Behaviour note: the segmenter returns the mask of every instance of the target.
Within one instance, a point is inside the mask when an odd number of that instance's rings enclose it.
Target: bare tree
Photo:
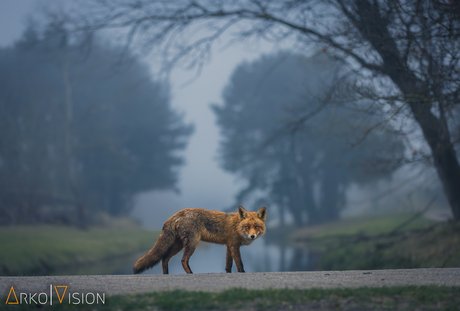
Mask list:
[[[381,99],[390,98],[386,103],[395,114],[409,112],[409,117],[419,125],[425,141],[430,147],[432,159],[456,220],[460,220],[460,165],[453,145],[458,139],[450,136],[457,125],[455,117],[460,97],[460,6],[457,1],[443,0],[292,0],[243,0],[239,1],[211,0],[179,0],[163,1],[145,0],[131,1],[125,0],[95,1],[86,7],[92,12],[79,19],[79,26],[91,31],[102,29],[121,28],[127,29],[126,34],[127,43],[138,41],[144,49],[157,48],[165,57],[164,62],[169,66],[182,62],[200,68],[209,56],[213,42],[224,32],[231,31],[236,40],[256,37],[277,41],[292,39],[301,46],[321,49],[346,60],[350,66],[364,77],[360,82],[363,86],[368,81],[388,81],[385,88],[375,89],[381,95]]]

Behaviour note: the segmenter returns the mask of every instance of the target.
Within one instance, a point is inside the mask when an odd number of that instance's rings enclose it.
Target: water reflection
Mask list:
[[[250,245],[241,247],[241,251],[244,267],[246,272],[265,272],[288,271],[308,271],[315,270],[315,264],[318,256],[307,249],[300,249],[284,244],[268,244],[263,237]],[[225,262],[226,246],[201,242],[199,246],[193,255],[190,260],[190,267],[194,273],[220,273],[225,272]],[[171,259],[169,266],[169,272],[172,274],[185,274],[180,261],[183,254],[180,253]],[[133,264],[137,258],[133,258],[132,262],[123,268],[115,272],[117,274],[131,274]],[[162,274],[161,263],[153,268],[146,271],[145,274]],[[237,272],[236,267],[234,264],[231,272]]]

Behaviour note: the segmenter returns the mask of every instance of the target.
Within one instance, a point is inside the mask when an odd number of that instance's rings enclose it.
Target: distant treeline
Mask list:
[[[370,168],[387,161],[387,134],[381,134],[381,141],[373,138],[376,131],[395,128],[406,146],[405,159],[398,162],[433,167],[437,175],[426,179],[427,183],[435,184],[439,181],[455,220],[460,221],[460,123],[460,1],[416,1],[370,0],[348,1],[341,0],[321,1],[266,0],[242,1],[213,0],[175,1],[103,1],[93,0],[67,13],[77,29],[87,31],[89,37],[95,32],[120,30],[119,38],[128,44],[138,44],[143,50],[161,52],[164,69],[179,65],[200,70],[213,53],[213,44],[221,40],[225,43],[241,42],[246,46],[256,46],[259,39],[273,43],[274,49],[282,46],[309,55],[316,53],[333,59],[331,67],[318,58],[312,58],[309,65],[296,64],[289,67],[280,60],[274,61],[267,59],[242,65],[235,74],[225,95],[224,104],[216,109],[224,138],[221,154],[224,167],[248,180],[248,188],[237,198],[238,202],[248,193],[260,193],[260,197],[292,211],[299,210],[293,206],[311,204],[290,199],[292,191],[309,191],[308,180],[314,177],[314,200],[319,219],[330,217],[319,214],[337,215],[336,211],[324,212],[333,205],[324,203],[332,197],[325,192],[342,194],[353,183],[363,180],[355,173],[363,170],[341,169],[349,165],[354,168],[361,157],[351,156],[356,151],[339,148],[321,148],[321,142],[337,146],[327,132],[341,134],[352,150],[371,142],[385,150],[374,152],[376,159],[369,162]],[[317,155],[310,159],[301,151],[300,142],[308,142]],[[290,135],[295,143],[283,146],[272,138]],[[302,174],[297,163],[311,160],[311,167]],[[280,121],[292,123],[283,130],[271,130]],[[342,63],[348,71],[342,69],[328,77],[331,68]],[[261,140],[263,147],[275,143],[262,152],[253,153]],[[281,154],[288,155],[286,148],[297,151],[288,153],[293,159],[279,161]],[[309,75],[308,80],[296,80],[299,71]],[[341,126],[348,120],[355,133]],[[275,183],[293,185],[282,190]],[[330,153],[335,153],[338,160],[331,161]],[[290,115],[275,106],[290,109]],[[340,104],[339,110],[332,109],[335,103]],[[352,174],[345,178],[343,174],[347,170]],[[310,221],[317,217],[308,212]],[[252,149],[239,147],[240,143]],[[314,128],[322,129],[316,134]],[[276,152],[277,161],[273,161]]]
[[[310,58],[285,52],[263,57],[251,63],[242,63],[234,72],[223,94],[224,104],[213,106],[223,138],[220,151],[222,167],[242,177],[248,186],[239,193],[236,203],[246,201],[252,194],[257,206],[266,205],[278,208],[278,214],[272,217],[284,225],[286,215],[291,215],[296,225],[300,226],[339,219],[341,212],[346,205],[346,192],[353,184],[364,185],[391,177],[391,173],[403,163],[405,148],[400,134],[386,121],[387,117],[381,107],[368,100],[363,100],[353,89],[353,75],[339,62],[322,53]]]
[[[93,38],[92,42],[83,44],[70,36],[63,23],[52,22],[42,31],[33,25],[29,27],[15,46],[0,49],[0,224],[43,222],[60,222],[84,225],[97,219],[96,215],[101,212],[116,216],[127,214],[132,206],[133,195],[141,191],[176,188],[178,167],[184,162],[178,152],[183,149],[192,130],[192,126],[184,124],[182,117],[171,108],[168,83],[152,79],[148,66],[122,49]]]

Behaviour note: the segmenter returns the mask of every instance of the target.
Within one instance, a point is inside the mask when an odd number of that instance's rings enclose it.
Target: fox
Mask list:
[[[165,223],[157,240],[151,249],[143,256],[137,260],[133,267],[133,273],[138,274],[158,264],[161,259],[163,274],[169,274],[168,263],[172,257],[184,249],[184,251],[181,262],[183,268],[188,275],[193,273],[189,265],[189,261],[200,241],[204,241],[224,245],[227,247],[226,254],[225,272],[231,273],[232,265],[234,259],[238,272],[245,273],[240,252],[240,247],[244,245],[249,245],[255,240],[263,235],[266,229],[265,224],[266,216],[267,212],[265,206],[256,212],[249,212],[239,205],[237,213],[227,213],[219,211],[212,211],[201,208],[187,208],[180,211],[169,218]]]

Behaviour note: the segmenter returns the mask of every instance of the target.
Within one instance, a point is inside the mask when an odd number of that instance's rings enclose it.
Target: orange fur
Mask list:
[[[170,259],[184,248],[184,252],[181,263],[184,269],[187,273],[192,273],[189,264],[189,260],[198,245],[200,240],[214,243],[227,245],[226,262],[225,270],[230,274],[233,260],[234,260],[239,272],[244,272],[243,264],[241,259],[240,248],[243,245],[249,245],[256,239],[265,233],[266,208],[262,207],[258,212],[247,212],[244,208],[240,206],[237,213],[226,213],[218,211],[210,211],[199,208],[189,208],[179,211],[166,221],[164,225],[161,233],[151,250],[137,261],[132,269],[134,273],[140,273],[145,270],[152,267],[162,261],[163,274],[168,274],[168,263]]]

